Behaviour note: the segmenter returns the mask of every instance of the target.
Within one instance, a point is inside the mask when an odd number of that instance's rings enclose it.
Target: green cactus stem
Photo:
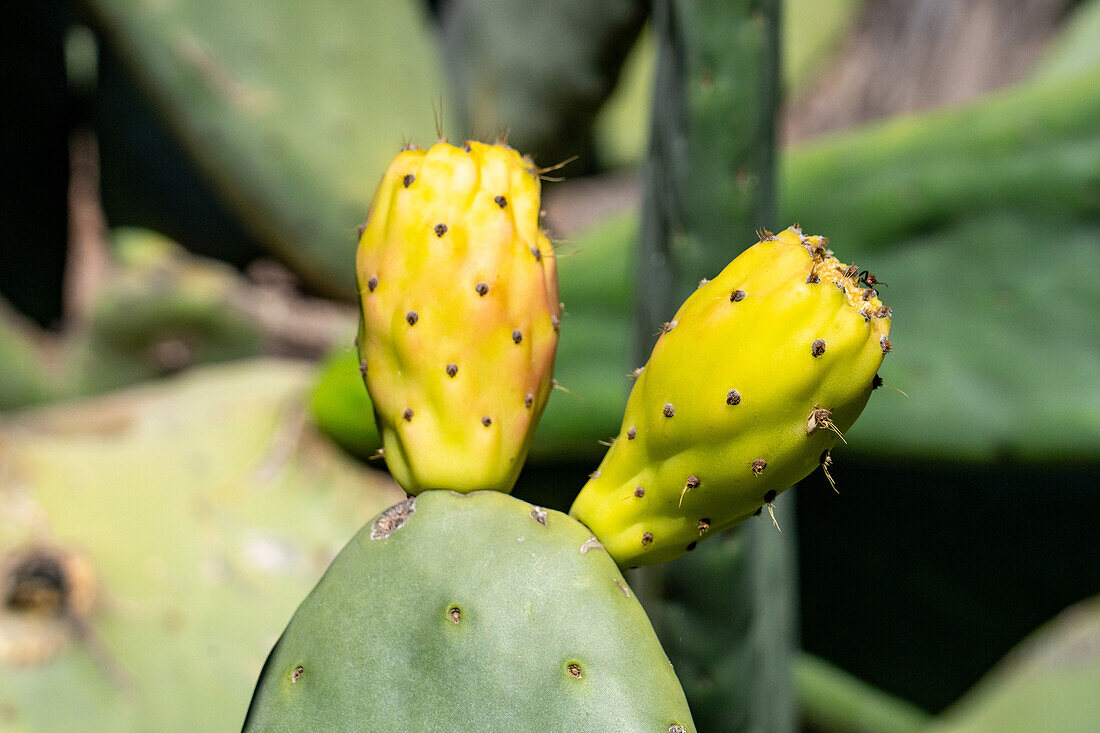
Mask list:
[[[778,3],[773,0],[700,0],[685,2],[666,0],[654,4],[658,55],[649,158],[647,164],[635,304],[635,364],[645,363],[658,329],[702,279],[715,276],[731,259],[730,242],[751,241],[754,230],[775,225],[774,123],[778,89]],[[666,573],[648,569],[644,581],[658,634],[665,640],[686,639],[718,624],[728,642],[720,659],[714,659],[714,648],[680,645],[670,655],[679,671],[696,715],[707,731],[793,731],[797,725],[790,668],[795,643],[794,608],[793,521],[782,535],[769,524],[755,521],[720,543],[704,544]],[[687,628],[671,613],[658,613],[661,598],[674,598],[668,582],[722,558],[722,578],[679,588],[676,602],[714,610],[714,615],[703,614]]]
[[[306,729],[489,730],[695,731],[683,692],[640,604],[611,559],[587,529],[567,516],[494,491],[465,493],[431,490],[389,508],[364,527],[332,563],[322,580],[299,608],[263,668],[244,731],[294,731]]]

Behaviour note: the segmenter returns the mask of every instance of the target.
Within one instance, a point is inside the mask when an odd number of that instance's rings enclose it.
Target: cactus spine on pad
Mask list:
[[[780,493],[824,463],[835,443],[862,412],[889,344],[890,310],[879,301],[871,277],[838,262],[826,248],[826,240],[791,228],[777,235],[767,235],[689,297],[674,317],[675,328],[665,330],[631,392],[620,434],[570,511],[590,527],[623,567],[667,561],[695,547],[699,541],[738,524],[770,505]]]
[[[360,368],[372,399],[388,467],[402,487],[414,494],[429,487],[466,491],[488,488],[511,491],[549,395],[560,318],[555,255],[539,224],[540,185],[538,169],[509,146],[470,142],[458,147],[441,141],[426,151],[413,149],[399,153],[378,187],[358,249],[357,264],[362,318],[358,343]]]
[[[584,527],[568,516],[495,492],[426,491],[383,512],[347,545],[297,611],[264,666],[245,725],[245,731],[340,730],[468,731],[561,730],[687,732],[695,730],[682,690],[642,608],[611,559]]]

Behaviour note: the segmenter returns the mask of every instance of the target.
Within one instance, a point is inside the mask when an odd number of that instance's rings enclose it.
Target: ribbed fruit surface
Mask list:
[[[360,369],[374,404],[388,469],[405,490],[414,494],[427,488],[444,488],[464,492],[480,489],[511,491],[549,394],[560,316],[554,251],[539,226],[540,180],[533,163],[506,145],[470,142],[460,147],[441,142],[426,150],[406,150],[397,156],[378,187],[358,248],[357,267],[362,313],[359,338]]]
[[[826,461],[829,450],[860,414],[874,386],[875,375],[889,347],[890,312],[859,273],[837,261],[826,248],[826,240],[791,228],[777,235],[767,235],[727,266],[716,279],[701,284],[669,322],[631,392],[621,429],[599,468],[577,497],[570,513],[587,525],[623,567],[664,562],[692,549],[699,540],[746,520],[786,489]]]

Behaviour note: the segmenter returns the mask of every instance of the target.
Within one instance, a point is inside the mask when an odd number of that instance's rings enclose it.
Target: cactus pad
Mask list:
[[[837,262],[822,237],[805,236],[795,226],[777,235],[767,235],[727,266],[715,280],[702,282],[663,331],[630,396],[620,434],[571,508],[571,514],[588,525],[623,567],[662,562],[694,548],[697,541],[738,524],[772,503],[778,494],[829,460],[829,450],[863,410],[889,344],[890,311],[877,299],[874,276]]]
[[[642,608],[608,555],[581,524],[566,516],[490,490],[465,494],[430,490],[384,511],[348,544],[298,610],[264,666],[245,725],[245,731],[326,729],[451,730],[571,730],[694,731],[681,688]]]
[[[427,150],[407,150],[398,155],[379,185],[359,246],[357,263],[362,315],[359,340],[360,367],[372,399],[388,466],[397,481],[411,494],[431,487],[464,491],[489,488],[510,491],[523,464],[536,425],[549,395],[560,317],[554,252],[539,226],[540,181],[534,165],[507,146],[471,142],[459,147],[441,141]]]

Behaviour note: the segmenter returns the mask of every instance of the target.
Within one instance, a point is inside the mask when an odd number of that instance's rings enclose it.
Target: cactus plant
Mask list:
[[[1100,116],[1100,72],[1018,86],[953,110],[932,112],[864,127],[792,148],[782,159],[781,214],[843,242],[845,256],[874,270],[889,271],[891,306],[906,313],[906,350],[892,356],[890,383],[921,399],[891,398],[890,411],[870,407],[854,428],[849,455],[868,451],[926,461],[947,455],[988,463],[1007,453],[1030,463],[1064,456],[1095,456],[1100,440],[1100,401],[1091,375],[1100,367],[1100,320],[1067,325],[1061,314],[1100,306],[1096,289],[1059,287],[1100,266],[1093,190],[1100,159],[1093,120]],[[532,448],[533,459],[600,458],[599,441],[615,434],[623,405],[614,395],[628,384],[623,377],[632,365],[621,324],[629,318],[629,286],[622,274],[636,261],[637,214],[622,214],[571,238],[572,252],[559,260],[562,299],[567,305],[556,368],[557,379],[574,394],[550,401]],[[1039,241],[1045,243],[1043,266],[1037,271],[1024,267]],[[647,336],[672,315],[670,307],[645,326]],[[1016,358],[1005,362],[999,356],[1004,343],[1013,343]],[[982,410],[959,410],[977,396],[985,405]],[[975,339],[995,323],[998,336]],[[360,449],[368,453],[380,447],[376,442]],[[973,256],[958,257],[961,246]]]
[[[245,731],[276,731],[315,728],[370,729],[383,726],[407,730],[617,730],[694,731],[682,691],[642,609],[609,556],[585,528],[569,517],[490,490],[465,494],[429,490],[385,510],[350,541],[296,613],[264,666],[245,725]]]
[[[79,394],[98,393],[176,372],[199,363],[227,361],[261,355],[265,345],[265,335],[253,315],[234,300],[240,287],[236,273],[222,262],[193,257],[174,242],[154,232],[140,229],[123,228],[113,231],[113,251],[117,256],[118,268],[94,302],[88,323],[75,335],[72,356],[72,389]]]
[[[570,513],[589,526],[623,567],[663,562],[694,548],[699,541],[738,524],[772,504],[778,494],[829,460],[829,451],[862,410],[876,383],[874,377],[888,350],[890,311],[877,297],[874,277],[837,261],[821,236],[805,236],[794,226],[776,236],[770,234],[744,252],[712,280],[703,282],[666,325],[632,392],[620,432],[599,468],[577,497]]]
[[[1067,733],[1091,733],[1100,719],[1100,612],[1100,596],[1095,595],[1078,601],[1033,631],[1010,651],[964,695],[939,716],[925,730],[929,733],[982,733],[986,731],[1063,731]]]
[[[232,730],[242,721],[257,672],[283,624],[348,537],[368,519],[403,495],[392,481],[349,460],[304,424],[302,400],[312,375],[308,364],[268,359],[201,367],[161,382],[79,402],[49,406],[6,418],[0,423],[0,728],[31,733],[65,730],[156,731]]]
[[[595,4],[586,0],[559,0],[551,4],[531,3],[524,0],[497,0],[489,4],[478,0],[450,0],[442,17],[444,49],[462,128],[484,135],[507,129],[513,144],[536,153],[540,161],[550,163],[585,153],[579,165],[591,165],[584,132],[590,128],[597,111],[614,87],[623,62],[648,15],[648,0],[607,0]]]
[[[428,487],[465,491],[488,487],[510,492],[524,461],[534,430],[549,395],[560,320],[555,255],[539,224],[539,171],[508,145],[471,142],[459,147],[441,141],[427,150],[406,149],[394,160],[378,188],[356,257],[362,316],[358,341],[361,371],[373,401],[388,467],[402,487],[414,494]]]
[[[209,0],[153,7],[134,0],[88,0],[83,3],[93,27],[108,39],[171,133],[230,210],[242,220],[247,230],[320,292],[352,299],[355,292],[354,276],[345,261],[363,205],[392,156],[392,146],[410,132],[409,120],[421,120],[417,132],[427,134],[431,127],[429,112],[441,89],[439,61],[419,4],[411,0],[323,1],[306,5],[286,0],[252,4],[229,4]]]
[[[58,392],[57,378],[48,367],[32,335],[36,329],[0,297],[0,373],[3,377],[0,387],[0,411],[16,409],[48,401]]]
[[[635,365],[647,356],[657,324],[673,319],[675,305],[693,291],[700,279],[718,272],[729,260],[728,245],[774,219],[774,124],[778,90],[778,4],[776,0],[693,0],[686,2],[661,1],[654,4],[654,27],[659,46],[637,268],[637,283],[634,306]],[[737,529],[728,545],[705,545],[689,563],[723,568],[719,592],[709,583],[674,592],[669,584],[686,569],[657,567],[637,571],[644,586],[643,604],[654,612],[658,636],[668,641],[672,662],[687,673],[681,679],[701,726],[714,731],[754,730],[793,731],[796,725],[790,669],[795,643],[792,535]],[[694,629],[709,629],[720,623],[729,642],[718,659],[696,645],[670,646],[673,641],[686,638],[683,625],[660,611],[671,602],[712,611],[692,616]]]

